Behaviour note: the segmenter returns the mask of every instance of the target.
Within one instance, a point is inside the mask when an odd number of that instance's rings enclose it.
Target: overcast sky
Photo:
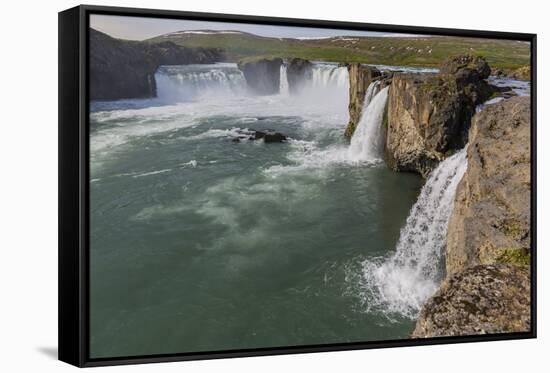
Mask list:
[[[393,36],[395,35],[404,36],[408,35],[384,33],[312,28],[306,27],[293,27],[217,22],[197,21],[136,17],[111,16],[107,15],[90,15],[90,26],[95,29],[106,33],[117,38],[135,40],[142,40],[168,33],[185,30],[200,30],[204,29],[217,30],[230,30],[243,31],[262,36],[291,38],[308,37],[341,36]]]

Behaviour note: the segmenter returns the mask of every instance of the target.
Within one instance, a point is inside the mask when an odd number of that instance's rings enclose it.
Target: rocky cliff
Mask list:
[[[309,80],[310,82],[312,78],[313,69],[313,65],[310,61],[299,58],[291,58],[287,63],[287,77],[289,88],[289,93],[294,94],[299,93]]]
[[[377,68],[357,63],[348,64],[349,88],[349,121],[345,131],[345,135],[349,140],[352,137],[356,127],[360,120],[363,109],[366,91],[370,84],[381,76],[381,72]]]
[[[90,100],[110,100],[126,98],[146,98],[156,96],[156,88],[154,75],[159,65],[171,65],[213,63],[224,59],[223,52],[217,49],[191,48],[182,47],[170,42],[157,43],[155,44],[144,42],[120,40],[90,28]]]
[[[445,281],[437,293],[424,305],[412,336],[414,338],[453,336],[529,331],[530,327],[530,281],[528,268],[505,264],[483,265],[468,268]]]
[[[530,97],[517,97],[489,106],[475,116],[470,133],[470,141],[468,149],[468,169],[457,189],[454,210],[450,220],[447,238],[446,268],[449,274],[453,274],[473,265],[496,263],[505,260],[521,260],[528,255],[531,244],[530,227],[530,191],[531,187],[530,170]]]
[[[397,171],[415,171],[425,176],[447,155],[463,147],[467,141],[468,130],[477,105],[485,101],[495,91],[484,79],[490,75],[490,68],[483,58],[466,55],[450,58],[441,66],[439,74],[420,74],[395,73],[389,93],[386,123],[387,129],[385,149],[387,166]]]
[[[262,95],[270,95],[279,93],[280,85],[280,68],[283,62],[281,58],[275,58],[271,59],[262,59],[250,61],[239,61],[238,66],[243,73],[248,86],[255,94]]]
[[[457,189],[453,213],[450,218],[446,249],[446,264],[447,276],[440,289],[423,307],[412,337],[431,337],[435,336],[528,331],[530,327],[530,253],[531,243],[530,220],[531,207],[530,148],[530,97],[515,97],[487,107],[475,116],[469,133],[468,158],[468,168]]]

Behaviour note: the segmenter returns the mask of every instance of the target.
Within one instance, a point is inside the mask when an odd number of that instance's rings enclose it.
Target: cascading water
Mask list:
[[[366,260],[363,264],[363,274],[361,282],[365,305],[370,310],[380,311],[389,317],[399,316],[414,319],[425,301],[436,291],[443,276],[441,265],[450,215],[453,209],[456,189],[467,168],[466,146],[465,148],[443,161],[430,175],[408,217],[404,228],[402,228],[395,252],[391,257],[378,260]]]
[[[313,63],[311,87],[316,88],[320,88],[335,87],[347,89],[349,83],[348,80],[348,72],[346,67],[335,64],[323,63]]]
[[[155,77],[157,88],[157,94],[158,98],[164,101],[175,102],[187,101],[195,99],[206,94],[210,96],[229,96],[246,92],[246,82],[242,73],[238,68],[236,64],[226,63],[218,63],[207,65],[192,65],[160,66],[156,73]]]
[[[382,124],[383,116],[387,100],[389,87],[386,87],[375,95],[380,83],[377,81],[370,84],[365,95],[365,102],[363,108],[363,114],[351,140],[348,152],[350,160],[355,161],[361,161],[376,160],[381,158],[383,143],[383,131]]]
[[[283,95],[288,95],[289,91],[289,87],[287,75],[287,66],[284,62],[280,67],[280,94]]]

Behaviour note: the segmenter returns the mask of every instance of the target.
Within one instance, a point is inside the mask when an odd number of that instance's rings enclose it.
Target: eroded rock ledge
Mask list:
[[[239,61],[238,68],[242,71],[248,86],[254,94],[263,95],[271,95],[279,93],[280,85],[280,68],[283,62],[282,58],[266,58],[262,59],[249,61]]]
[[[349,88],[349,122],[345,131],[345,135],[349,140],[353,135],[354,131],[360,120],[362,112],[367,89],[370,84],[381,76],[381,72],[377,68],[357,63],[348,64]]]
[[[290,93],[295,94],[301,92],[304,87],[306,86],[307,82],[311,81],[313,72],[313,64],[309,61],[304,59],[298,58],[291,58],[287,63],[287,76],[289,91]]]
[[[419,338],[484,334],[525,331],[530,330],[530,277],[528,268],[507,264],[483,265],[472,267],[449,278],[432,298],[424,305],[420,317],[412,334],[412,338]]]
[[[113,100],[127,98],[147,98],[156,96],[156,85],[154,75],[159,65],[172,65],[213,63],[224,59],[223,52],[217,49],[199,48],[190,48],[179,46],[171,42],[151,43],[116,39],[94,29],[90,29],[90,100]]]
[[[423,337],[530,331],[530,249],[531,245],[530,216],[531,211],[530,200],[531,183],[530,174],[530,97],[516,97],[487,107],[475,116],[469,133],[468,168],[457,189],[454,208],[449,224],[446,251],[446,264],[447,276],[438,292],[424,305],[412,336]]]
[[[450,219],[447,238],[446,269],[449,274],[453,274],[473,265],[497,263],[504,257],[515,258],[519,261],[528,256],[531,245],[530,224],[531,207],[530,202],[531,179],[530,172],[531,163],[530,154],[530,97],[516,97],[488,107],[474,117],[474,123],[470,132],[470,143],[468,149],[468,168],[457,189],[454,209]]]
[[[385,149],[387,165],[395,171],[410,171],[417,172],[426,177],[437,164],[449,154],[464,147],[468,139],[468,130],[477,105],[487,100],[494,90],[485,80],[490,74],[490,67],[483,58],[467,55],[450,58],[442,64],[439,74],[422,74],[400,73],[394,74],[388,100],[387,115],[387,131]]]

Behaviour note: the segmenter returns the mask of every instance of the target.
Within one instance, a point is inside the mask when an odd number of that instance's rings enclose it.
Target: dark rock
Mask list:
[[[266,133],[261,131],[255,131],[253,138],[254,140],[263,139],[265,137]]]
[[[276,132],[267,132],[263,138],[265,143],[283,142],[286,141],[287,137],[284,135],[280,133]]]
[[[112,100],[126,98],[147,98],[156,96],[155,72],[160,65],[174,65],[200,63],[213,63],[224,59],[222,51],[216,49],[194,48],[182,47],[170,42],[154,43],[122,40],[114,38],[90,28],[90,100]]]
[[[239,131],[239,138],[242,139],[255,140],[259,140],[263,139],[265,143],[283,142],[287,140],[286,136],[278,132],[270,130],[266,131],[253,130],[247,131],[241,130],[243,131]]]
[[[389,167],[397,171],[415,171],[426,177],[437,164],[449,154],[464,147],[468,140],[468,131],[477,105],[486,101],[496,91],[484,80],[491,71],[485,60],[479,57],[463,56],[449,59],[442,67],[440,74],[394,74],[388,100],[386,147],[386,160]]]
[[[519,332],[528,332],[530,328],[530,277],[529,268],[505,264],[498,265],[482,265],[469,268],[447,279],[438,291],[423,307],[415,328],[412,334],[412,338],[421,338]]]
[[[360,120],[364,104],[365,96],[368,86],[375,80],[380,78],[382,74],[376,67],[374,67],[357,63],[348,64],[349,86],[349,121],[345,131],[345,135],[349,140],[353,135],[354,131]]]
[[[304,87],[312,78],[313,68],[313,64],[309,61],[304,59],[298,58],[292,58],[287,63],[287,77],[289,88],[289,93],[299,93]]]
[[[529,66],[523,66],[513,71],[509,76],[514,79],[529,81],[531,80],[531,67]]]
[[[488,78],[491,72],[491,69],[489,65],[483,57],[468,55],[460,55],[447,58],[440,67],[440,73],[445,74],[451,74],[456,75],[463,79],[475,81]]]
[[[271,95],[279,93],[280,85],[280,67],[283,62],[281,58],[275,58],[271,59],[263,59],[252,61],[239,61],[238,66],[243,73],[248,86],[253,93],[260,95]]]

